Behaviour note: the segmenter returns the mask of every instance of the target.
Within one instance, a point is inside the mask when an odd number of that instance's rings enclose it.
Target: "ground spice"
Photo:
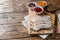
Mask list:
[[[44,1],[40,1],[36,3],[40,6],[46,6],[47,3]]]

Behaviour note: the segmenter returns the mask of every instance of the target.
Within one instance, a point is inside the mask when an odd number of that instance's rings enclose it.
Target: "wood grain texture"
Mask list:
[[[18,30],[6,31],[6,32],[4,32],[4,34],[0,35],[0,40],[44,40],[38,36],[32,36],[28,34],[26,28],[21,23],[21,22],[20,22],[20,26],[18,27],[19,28]],[[16,13],[20,13],[20,15],[22,15],[20,16],[20,21],[23,21],[24,19],[22,18],[28,14],[28,12],[16,12]],[[60,34],[58,34],[56,35],[56,40],[60,40]],[[45,40],[52,40],[52,35],[49,35],[49,37],[46,39]],[[21,16],[23,16],[21,17]],[[13,28],[11,27],[11,28]],[[1,33],[1,32],[0,32]]]
[[[19,18],[20,22],[18,22],[19,23],[19,27],[16,26],[15,28],[17,28],[17,29],[14,29],[14,30],[10,30],[10,28],[12,28],[12,27],[8,28],[6,27],[7,29],[9,29],[8,31],[3,31],[2,32],[0,31],[0,33],[1,35],[0,35],[0,40],[43,40],[42,38],[39,37],[39,36],[32,36],[28,34],[26,28],[21,24],[21,21],[25,20],[23,19],[24,16],[28,15],[28,12],[27,11],[22,11],[22,12],[21,11],[17,11],[16,10],[14,12],[3,12],[5,14],[5,13],[19,13],[20,15],[19,16],[20,16],[20,19]],[[56,35],[56,40],[60,40],[60,34],[58,34]],[[52,35],[50,35],[47,39],[44,40],[52,40]],[[24,3],[25,1],[22,0],[22,1]],[[9,23],[6,24],[8,25]],[[13,25],[12,23],[10,23],[11,24]],[[6,25],[5,23],[4,25]],[[1,34],[3,32],[3,34]],[[49,0],[46,1],[49,1]],[[3,24],[0,24],[3,25]],[[18,28],[20,28],[18,29]],[[20,2],[19,2],[20,3]],[[15,8],[15,7],[14,7]],[[16,22],[15,22],[16,23]],[[14,27],[13,28],[14,28]]]

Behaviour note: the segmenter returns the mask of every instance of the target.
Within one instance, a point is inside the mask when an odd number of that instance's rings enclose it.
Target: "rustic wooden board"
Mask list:
[[[53,29],[49,30],[42,30],[38,32],[34,32],[36,31],[30,29],[29,32],[29,34],[49,34],[53,33]],[[52,17],[51,18],[52,25],[54,25],[55,19],[55,14],[46,12],[42,12],[44,13]],[[30,19],[34,16],[39,16],[35,14],[34,11],[29,8],[29,13]],[[31,26],[30,25],[30,27],[31,27]]]

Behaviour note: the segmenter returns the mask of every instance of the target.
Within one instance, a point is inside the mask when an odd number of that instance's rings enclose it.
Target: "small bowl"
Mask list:
[[[38,0],[37,5],[43,7],[47,6],[47,2],[45,1],[39,1]]]
[[[35,7],[34,8],[34,13],[38,14],[42,14],[43,10],[44,11],[43,7],[39,6]]]
[[[37,6],[37,3],[35,2],[29,2],[28,5],[28,7],[32,9]]]

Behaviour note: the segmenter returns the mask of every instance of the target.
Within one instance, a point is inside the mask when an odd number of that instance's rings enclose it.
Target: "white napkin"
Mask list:
[[[28,24],[29,24],[28,20],[29,22],[29,16],[28,15],[23,18],[26,20],[22,21],[22,23],[27,30],[29,30],[29,28],[30,28]],[[44,39],[48,37],[48,35],[39,35],[40,37]]]
[[[48,35],[39,35],[40,37],[44,39],[48,37]]]
[[[26,20],[22,21],[22,23],[27,30],[29,30],[30,26],[29,28],[29,16],[28,15],[23,18]]]

